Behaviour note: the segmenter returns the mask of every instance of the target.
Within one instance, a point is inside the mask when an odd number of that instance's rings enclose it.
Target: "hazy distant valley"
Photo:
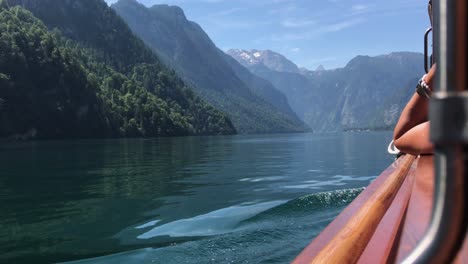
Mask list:
[[[299,68],[285,57],[272,51],[246,50],[233,50],[226,52],[229,54],[252,72],[271,82],[277,88],[286,95],[291,106],[299,116],[303,120],[315,131],[370,130],[391,129],[396,123],[402,109],[414,91],[415,84],[423,73],[422,65],[423,55],[418,53],[400,52],[373,57],[365,56],[359,56],[350,61],[344,68],[326,70],[322,67],[314,71]]]

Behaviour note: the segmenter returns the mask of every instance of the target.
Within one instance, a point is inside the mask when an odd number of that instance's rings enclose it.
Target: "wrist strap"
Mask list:
[[[416,91],[419,95],[428,99],[431,98],[431,94],[432,92],[428,84],[424,81],[424,77],[426,77],[426,75],[424,75],[419,81],[416,87]]]

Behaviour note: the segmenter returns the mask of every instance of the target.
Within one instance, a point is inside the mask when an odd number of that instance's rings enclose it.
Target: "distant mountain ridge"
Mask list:
[[[186,82],[190,83],[198,94],[217,108],[227,113],[240,133],[302,132],[310,129],[301,121],[290,107],[285,96],[270,83],[252,74],[237,62],[216,47],[209,37],[198,24],[188,21],[180,7],[165,5],[155,5],[148,8],[134,0],[121,0],[111,6],[127,23],[134,32],[168,65],[174,69],[183,77]]]
[[[248,51],[242,50],[230,50],[226,52],[246,67],[252,72],[270,81],[287,96],[291,106],[298,115],[315,131],[334,131],[390,129],[396,124],[399,114],[414,91],[415,82],[423,75],[423,55],[419,53],[407,52],[398,52],[373,57],[367,56],[358,56],[354,58],[343,68],[331,70],[326,70],[320,67],[315,71],[302,69],[298,72],[284,71],[277,71],[282,67],[272,67],[258,59],[262,56],[257,56],[255,63],[246,55],[263,54],[257,50]]]
[[[325,69],[323,65],[319,65],[316,69],[315,71],[324,71]]]

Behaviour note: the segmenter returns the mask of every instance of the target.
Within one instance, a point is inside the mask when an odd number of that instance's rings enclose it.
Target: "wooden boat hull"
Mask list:
[[[326,263],[335,262],[323,257],[325,251],[328,255],[332,255],[342,263],[400,263],[411,251],[422,237],[430,221],[433,198],[434,181],[433,156],[422,156],[412,161],[408,169],[401,170],[408,158],[403,157],[396,161],[388,168],[373,182],[331,223],[325,228],[319,236],[314,239],[292,263]],[[373,229],[371,238],[358,237],[355,243],[365,243],[365,247],[362,251],[354,250],[342,251],[341,246],[349,242],[345,240],[357,238],[339,236],[347,229],[355,216],[366,207],[366,203],[382,188],[387,180],[402,172],[406,173],[406,177],[397,192],[388,209],[375,227],[369,226],[356,227]],[[466,238],[464,246],[454,263],[468,263],[468,243]],[[330,247],[330,244],[337,244],[336,247]],[[346,243],[339,244],[340,240]]]

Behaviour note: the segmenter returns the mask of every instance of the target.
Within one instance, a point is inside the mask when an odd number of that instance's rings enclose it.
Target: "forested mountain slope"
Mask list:
[[[231,134],[236,132],[228,118],[196,96],[174,72],[165,68],[143,42],[133,35],[124,22],[102,0],[45,0],[41,1],[27,0],[0,0],[0,137],[40,138],[161,136],[212,134]],[[20,5],[30,10],[33,14],[23,9],[14,5]]]

